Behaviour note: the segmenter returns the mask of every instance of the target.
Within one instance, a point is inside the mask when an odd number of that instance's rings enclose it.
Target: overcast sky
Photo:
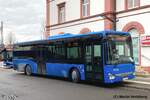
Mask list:
[[[45,1],[47,0],[0,0],[0,21],[3,21],[4,23],[4,27],[5,41],[7,40],[6,37],[11,31],[14,34],[18,42],[23,41],[27,41],[32,40],[41,39],[42,34],[42,27],[45,21]]]

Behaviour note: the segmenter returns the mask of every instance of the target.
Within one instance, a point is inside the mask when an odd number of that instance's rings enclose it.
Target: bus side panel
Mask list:
[[[47,63],[46,66],[46,71],[47,75],[57,76],[60,77],[64,77],[68,78],[69,76],[69,72],[71,68],[77,68],[79,70],[80,74],[80,76],[81,80],[85,80],[85,78],[84,65],[82,64],[66,64],[52,63]]]
[[[105,83],[111,83],[118,82],[122,81],[126,79],[132,79],[136,76],[134,75],[135,71],[135,66],[132,64],[119,64],[117,65],[105,65],[104,70],[104,79]],[[114,77],[114,79],[110,79],[113,78]]]
[[[24,71],[24,67],[28,64],[30,65],[32,69],[32,73],[37,74],[37,64],[33,61],[29,59],[14,59],[13,61],[14,69],[16,69],[18,71]]]

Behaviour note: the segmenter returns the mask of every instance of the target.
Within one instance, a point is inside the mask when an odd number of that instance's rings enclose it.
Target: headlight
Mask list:
[[[109,79],[111,80],[115,79],[115,76],[110,73],[108,73]]]

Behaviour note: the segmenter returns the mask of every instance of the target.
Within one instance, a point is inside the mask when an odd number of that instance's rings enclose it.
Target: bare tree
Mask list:
[[[45,22],[43,20],[41,23],[41,32],[40,30],[41,35],[41,39],[45,39],[46,38],[45,35],[46,30],[45,27]]]
[[[14,33],[10,32],[6,37],[6,40],[8,45],[12,45],[16,42],[16,38]]]

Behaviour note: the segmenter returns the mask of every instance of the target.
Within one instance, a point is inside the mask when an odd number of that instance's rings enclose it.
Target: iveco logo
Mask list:
[[[120,69],[117,68],[113,69],[113,71],[120,71],[118,70]]]

